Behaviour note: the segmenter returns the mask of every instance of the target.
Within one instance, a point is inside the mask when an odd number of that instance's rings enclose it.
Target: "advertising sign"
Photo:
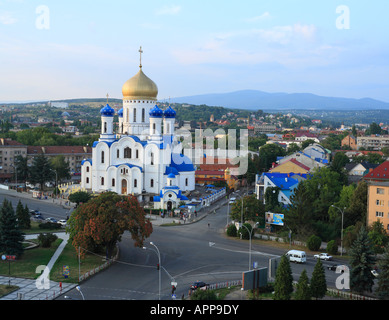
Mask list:
[[[270,224],[283,226],[284,225],[283,221],[284,217],[284,214],[268,212],[266,212],[266,224]]]
[[[70,269],[68,265],[64,265],[63,268],[63,274],[64,278],[68,278],[70,274]]]

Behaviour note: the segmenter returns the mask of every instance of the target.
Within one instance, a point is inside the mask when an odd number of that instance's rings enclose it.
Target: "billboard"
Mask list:
[[[265,215],[266,217],[266,221],[265,219],[266,224],[270,224],[283,226],[284,224],[283,220],[284,218],[284,214],[268,212],[267,211]]]
[[[265,268],[261,268],[244,272],[242,274],[242,284],[243,290],[252,290],[257,288],[267,286],[268,268],[264,267]]]

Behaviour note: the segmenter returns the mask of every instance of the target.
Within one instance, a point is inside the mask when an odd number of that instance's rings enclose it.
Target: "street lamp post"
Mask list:
[[[343,226],[344,214],[344,210],[347,208],[345,207],[344,206],[343,210],[340,208],[334,205],[332,205],[330,206],[336,208],[341,212],[342,218],[341,235],[341,257],[343,254]]]
[[[159,300],[161,300],[161,261],[160,252],[157,246],[152,242],[150,242],[150,245],[154,246],[156,248],[158,256],[159,262]]]
[[[250,238],[249,245],[249,272],[251,269],[251,247],[252,237],[252,233],[254,229],[258,224],[258,223],[257,221],[251,231],[244,225],[242,224],[243,227],[245,227],[249,234],[249,240]]]

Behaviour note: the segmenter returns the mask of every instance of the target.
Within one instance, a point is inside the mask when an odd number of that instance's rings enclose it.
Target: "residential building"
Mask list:
[[[27,155],[31,164],[31,162],[34,156],[41,154],[43,154],[50,159],[60,155],[64,156],[65,160],[69,165],[71,175],[76,176],[81,176],[81,167],[83,160],[91,157],[92,153],[92,148],[87,146],[27,146]]]
[[[357,138],[352,135],[349,135],[342,139],[341,144],[342,147],[346,146],[352,150],[356,150],[358,149],[357,142]]]
[[[381,136],[377,135],[372,135],[370,136],[362,136],[358,137],[357,144],[358,149],[363,148],[366,150],[380,150],[385,147],[385,148],[389,148],[389,135],[385,135]]]
[[[27,146],[20,143],[16,141],[10,139],[0,138],[0,181],[5,182],[12,182],[12,179],[15,179],[16,183],[16,175],[14,178],[15,167],[15,159],[18,155],[25,157],[27,156]]]
[[[273,163],[273,165],[269,172],[274,173],[276,172],[281,173],[287,173],[304,174],[308,173],[310,171],[310,167],[307,166],[301,163],[294,158],[293,158],[286,161],[281,164],[277,164]]]

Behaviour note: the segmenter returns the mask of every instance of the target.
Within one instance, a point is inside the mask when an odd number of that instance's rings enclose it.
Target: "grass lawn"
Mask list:
[[[12,292],[19,289],[19,287],[17,286],[10,285],[12,286],[4,285],[0,285],[0,298],[6,295],[7,295]]]
[[[15,261],[10,261],[10,276],[15,277],[31,279],[35,279],[39,277],[41,273],[36,273],[36,268],[41,265],[47,265],[57,248],[63,240],[58,238],[52,245],[51,248],[45,248],[39,247],[24,251],[23,255]],[[74,248],[70,242],[65,247],[62,253],[52,268],[50,275],[50,280],[60,282],[78,283],[79,265],[78,256]],[[83,274],[91,270],[104,263],[103,257],[91,254],[86,254],[84,259],[81,260],[80,268],[81,274]],[[0,260],[0,275],[5,276],[9,276],[9,261],[4,262]],[[69,266],[70,274],[66,280],[63,275],[63,266],[65,265]]]

